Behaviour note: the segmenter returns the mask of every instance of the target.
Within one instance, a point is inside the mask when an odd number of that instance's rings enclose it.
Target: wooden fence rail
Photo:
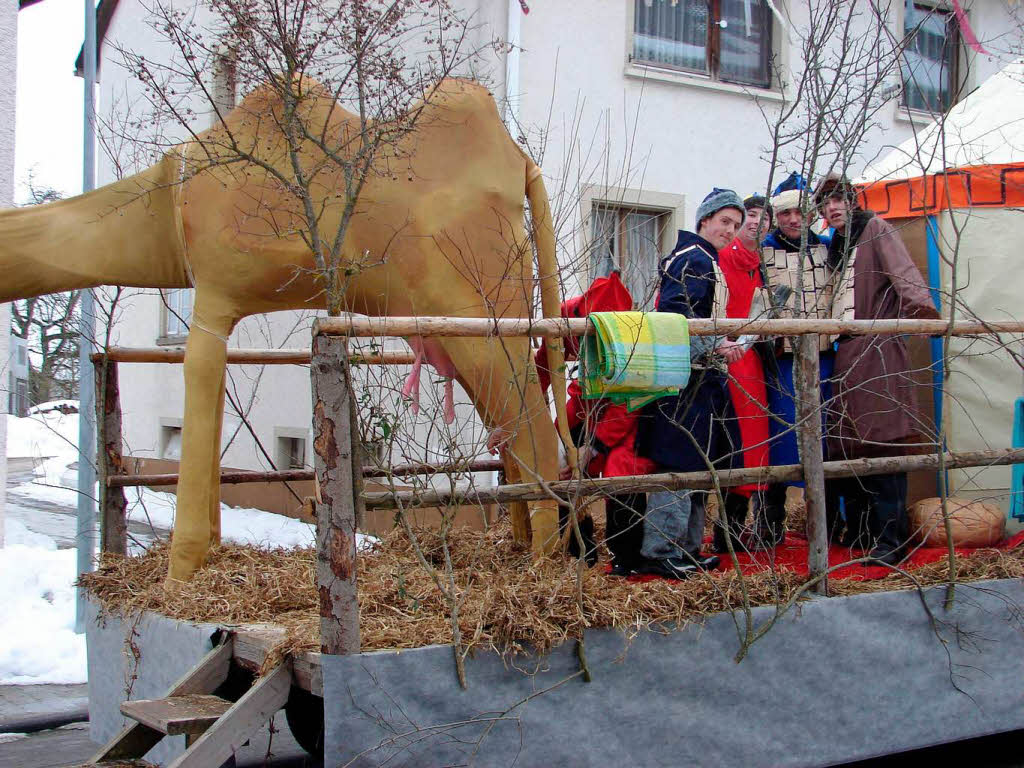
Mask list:
[[[364,466],[361,473],[364,478],[397,477],[417,475],[444,474],[466,472],[489,472],[502,470],[503,464],[499,459],[481,459],[472,461],[443,464],[417,463],[397,464],[390,467]],[[310,469],[275,471],[221,471],[220,476],[220,484],[238,484],[264,482],[287,482],[310,481],[315,478],[315,471]],[[107,476],[105,484],[107,488],[144,486],[151,487],[172,486],[177,484],[180,476],[176,473],[164,473],[162,474],[120,474]]]
[[[423,507],[440,507],[461,503],[489,504],[548,499],[554,494],[563,499],[584,496],[645,492],[649,490],[714,489],[716,481],[722,488],[754,483],[793,482],[805,479],[802,464],[763,467],[682,473],[663,473],[554,482],[544,485],[537,483],[512,484],[489,488],[448,491],[366,491],[361,495],[367,509],[387,509]],[[939,456],[935,453],[917,455],[831,461],[822,463],[824,479],[939,469]],[[946,469],[998,466],[1024,463],[1024,447],[992,450],[944,453]]]
[[[528,336],[539,337],[579,336],[593,333],[593,327],[587,319],[545,318],[486,318],[422,317],[369,317],[361,315],[317,318],[312,329],[314,334],[360,337],[392,336],[503,337]],[[729,334],[788,335],[822,334],[827,335],[898,335],[902,334],[943,335],[949,331],[950,320],[887,319],[883,320],[772,319],[689,319],[689,334],[696,336]],[[1024,321],[958,321],[953,324],[953,336],[985,335],[995,333],[1024,333]]]
[[[175,364],[184,362],[185,350],[179,347],[110,347],[106,351],[92,354],[91,358],[94,363],[98,364],[105,360],[122,363],[154,363]],[[248,364],[279,365],[310,364],[311,354],[308,349],[228,349],[226,361],[230,364]],[[349,359],[352,364],[371,364],[396,365],[413,364],[414,356],[411,352],[397,351],[356,351],[350,354]]]

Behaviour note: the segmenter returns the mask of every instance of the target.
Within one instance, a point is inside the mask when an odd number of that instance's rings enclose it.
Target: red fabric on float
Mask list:
[[[737,552],[737,557],[743,574],[752,574],[770,570],[787,571],[808,575],[807,558],[808,547],[806,539],[789,532],[784,543],[778,546],[775,551],[759,552],[752,554]],[[884,578],[894,573],[892,569],[882,566],[867,566],[856,564],[838,568],[829,575],[829,579],[874,580]],[[900,567],[909,571],[921,566],[942,560],[948,552],[945,548],[920,548],[913,549],[909,558]],[[829,550],[829,568],[865,556],[865,552],[832,545]],[[1010,550],[1024,545],[1024,530],[1000,543],[995,549]],[[967,557],[984,549],[956,548],[957,557]],[[732,566],[727,555],[722,555],[718,571],[731,570]],[[661,578],[657,576],[640,575],[629,578],[633,581],[641,582]]]

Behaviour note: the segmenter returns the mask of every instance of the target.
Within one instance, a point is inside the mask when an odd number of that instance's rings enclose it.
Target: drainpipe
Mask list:
[[[96,445],[94,373],[90,355],[95,334],[95,313],[94,298],[90,289],[82,290],[79,341],[79,419],[78,498],[76,531],[77,567],[79,575],[94,570],[97,534],[96,527],[96,473],[93,461]],[[94,0],[85,0],[85,32],[83,50],[84,93],[83,194],[95,188],[95,95],[94,90],[96,79],[96,14]],[[84,590],[79,588],[76,593],[76,633],[84,633],[86,603]]]
[[[506,57],[505,82],[505,123],[514,138],[518,134],[520,82],[519,74],[520,68],[521,21],[523,10],[519,0],[508,0],[507,7],[507,39],[508,49]]]

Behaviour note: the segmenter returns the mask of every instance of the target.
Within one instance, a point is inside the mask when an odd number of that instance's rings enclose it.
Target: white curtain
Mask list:
[[[592,210],[591,217],[591,235],[590,280],[607,275],[617,267],[617,222],[618,214],[614,209],[603,206],[595,205]]]
[[[630,213],[625,216],[626,228],[626,243],[627,253],[624,262],[624,282],[633,297],[635,308],[643,310],[652,310],[657,284],[657,266],[660,254],[658,224],[659,216],[646,213]]]

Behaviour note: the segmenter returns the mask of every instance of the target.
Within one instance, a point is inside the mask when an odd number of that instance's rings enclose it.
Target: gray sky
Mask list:
[[[54,187],[66,195],[79,194],[82,180],[83,80],[73,75],[74,63],[83,40],[84,0],[45,0],[18,12],[18,53],[15,179],[15,200],[20,203],[27,198],[26,184],[30,170],[34,171],[36,185]]]

